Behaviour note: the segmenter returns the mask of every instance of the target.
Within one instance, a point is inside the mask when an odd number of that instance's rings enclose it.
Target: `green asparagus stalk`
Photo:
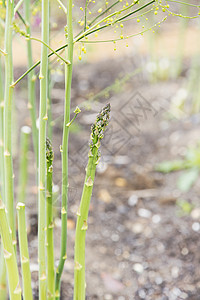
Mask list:
[[[88,164],[86,170],[85,182],[84,185],[81,200],[80,207],[77,213],[76,235],[75,240],[75,252],[74,283],[74,300],[85,300],[85,243],[86,231],[88,227],[87,222],[90,202],[92,194],[94,180],[95,176],[96,166],[98,163],[100,157],[99,150],[100,145],[105,129],[108,124],[110,109],[110,104],[107,104],[98,115],[96,120],[91,129],[91,142],[90,146]]]
[[[4,98],[3,83],[2,72],[1,57],[0,59],[0,162],[1,160],[0,169],[1,192],[3,200],[4,202],[5,198],[5,194],[4,189],[5,188],[4,181],[4,128],[3,124],[4,116]],[[0,299],[5,300],[7,291],[6,290],[6,269],[5,262],[3,254],[3,246],[1,243],[0,270]]]
[[[42,43],[41,56],[41,65],[39,78],[40,80],[40,102],[39,125],[39,175],[39,201],[38,208],[39,206],[38,227],[38,247],[39,269],[39,299],[41,300],[46,299],[47,295],[46,276],[46,259],[45,252],[46,254],[45,243],[45,229],[46,225],[45,216],[46,190],[46,123],[48,118],[47,113],[47,94],[48,86],[47,88],[48,80],[48,48]],[[42,41],[47,44],[49,44],[49,0],[42,0]]]
[[[50,140],[52,140],[53,129],[52,114],[52,104],[51,93],[53,86],[53,79],[51,77],[51,68],[49,64],[48,69],[48,81],[49,81],[48,85],[48,89],[47,93],[48,97],[47,102],[48,120],[48,122],[47,126],[48,126],[47,130],[47,134]],[[49,25],[51,29],[51,19]],[[50,7],[50,15],[51,13],[51,5]],[[49,36],[51,42],[52,39],[50,35],[50,37]]]
[[[34,69],[28,75],[28,106],[30,113],[31,119],[32,131],[33,143],[37,168],[38,166],[38,130],[36,124],[36,118],[37,120],[36,113],[36,101],[35,86],[35,82],[36,78]],[[25,20],[27,25],[26,28],[26,33],[31,36],[31,27],[30,29],[31,20],[30,16],[31,12],[30,7],[31,1],[29,0],[25,0],[24,4],[25,6]],[[33,65],[32,50],[31,40],[27,38],[27,50],[28,64],[28,68],[29,68]]]
[[[4,200],[4,131],[4,127],[3,123],[4,119],[4,97],[3,84],[2,71],[1,56],[0,58],[0,158],[1,162],[0,167],[0,182],[1,182],[0,187],[1,193]]]
[[[3,73],[2,62],[1,55],[0,57],[0,162],[1,160],[0,169],[0,191],[4,202],[5,201],[5,197],[4,170],[4,123],[3,125],[4,119],[4,89],[3,87],[4,85],[2,73]],[[3,245],[1,242],[0,262],[0,299],[5,300],[6,300],[7,293],[6,286],[6,267],[3,252]],[[3,26],[0,25],[0,36],[3,36]],[[0,46],[2,49],[2,40],[0,40]]]
[[[50,139],[46,139],[46,150],[47,170],[47,188],[46,199],[47,197],[46,206],[46,235],[47,257],[47,299],[52,300],[56,299],[55,298],[55,281],[54,262],[54,252],[53,231],[54,226],[53,219],[53,212],[52,185],[52,181],[53,163],[54,155]]]
[[[8,211],[8,222],[10,227],[12,231],[12,237],[14,245],[16,242],[15,219],[14,206],[13,177],[13,173],[12,152],[12,130],[13,126],[12,121],[12,115],[13,93],[13,87],[11,86],[13,81],[13,72],[12,49],[12,34],[13,36],[12,27],[12,23],[14,12],[14,1],[7,1],[6,12],[5,37],[5,53],[6,51],[5,60],[5,74],[4,107],[4,160],[5,174],[4,178],[5,182],[5,201],[6,207]]]
[[[51,78],[51,71],[49,67],[48,72],[48,78],[49,82],[48,87],[48,98],[47,102],[48,112],[48,128],[47,130],[49,139],[51,140],[52,139],[53,129],[52,111],[52,105],[51,92],[53,85]]]
[[[18,193],[18,202],[25,203],[26,192],[27,180],[28,176],[27,167],[28,167],[27,162],[27,157],[29,146],[29,139],[31,131],[31,128],[27,126],[23,126],[21,129],[21,135],[20,144],[21,142],[20,149],[20,159],[19,174]]]
[[[21,290],[19,280],[19,276],[16,258],[14,247],[12,239],[12,233],[9,226],[6,214],[6,210],[1,198],[0,199],[0,232],[2,240],[3,246],[4,257],[6,265],[8,279],[9,293],[10,300],[21,300]]]
[[[4,89],[3,74],[2,59],[0,55],[0,162],[1,160],[0,169],[0,180],[1,182],[0,191],[4,202],[5,200],[5,194],[4,189],[5,191],[4,176],[4,124],[3,126],[4,118]],[[7,293],[6,286],[6,267],[4,258],[3,253],[3,245],[1,242],[0,263],[0,299],[5,300],[6,300]],[[3,27],[1,23],[0,28],[0,36],[3,37]],[[3,39],[4,38],[0,39],[0,46],[2,49],[3,45]]]
[[[20,255],[22,272],[23,290],[23,299],[26,300],[32,300],[33,298],[32,294],[31,281],[31,276],[29,259],[28,246],[25,215],[25,204],[20,202],[19,201],[17,205],[18,219],[18,233],[19,239]]]
[[[58,267],[56,271],[56,281],[55,286],[56,300],[60,299],[60,287],[61,277],[63,270],[65,261],[67,257],[66,251],[67,247],[67,221],[68,187],[68,141],[69,137],[70,115],[71,89],[72,76],[73,60],[73,45],[74,47],[73,39],[73,35],[72,12],[72,6],[73,8],[72,0],[67,0],[67,31],[66,33],[68,45],[67,54],[70,64],[65,65],[65,107],[64,118],[63,131],[62,150],[61,155],[62,153],[62,199],[61,220],[62,224],[61,231],[61,245],[60,258]]]

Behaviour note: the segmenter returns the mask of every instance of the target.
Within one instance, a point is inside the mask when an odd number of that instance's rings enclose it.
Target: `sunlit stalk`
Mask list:
[[[17,265],[16,257],[13,243],[12,239],[12,235],[9,226],[7,218],[5,206],[0,197],[0,232],[3,244],[4,251],[4,257],[6,265],[8,280],[9,292],[9,296],[10,300],[21,300],[21,290],[19,280],[19,275]]]
[[[2,62],[0,57],[0,162],[1,160],[0,166],[0,170],[1,192],[3,200],[4,202],[5,198],[4,199],[5,194],[4,189],[5,189],[4,176],[4,127],[3,123],[4,119],[4,100],[3,81],[2,75],[3,69],[1,64]],[[7,292],[6,287],[6,269],[5,262],[3,254],[3,244],[1,243],[0,263],[0,299],[5,300]]]
[[[0,162],[1,160],[0,169],[0,190],[3,198],[4,200],[4,187],[5,189],[4,182],[4,123],[3,125],[4,119],[4,97],[3,82],[2,73],[3,71],[1,57],[0,58]]]
[[[5,197],[4,170],[4,92],[3,71],[3,61],[1,56],[0,59],[0,162],[1,160],[0,169],[0,192],[4,201],[5,201]],[[6,290],[6,269],[5,262],[3,254],[3,245],[1,242],[0,246],[1,250],[0,255],[0,299],[5,300],[6,298],[7,291]],[[3,37],[3,26],[0,23],[0,36]],[[0,38],[0,46],[2,49],[3,45],[3,39],[2,37],[2,41]],[[3,53],[1,50],[1,54],[5,54],[4,50]]]
[[[14,1],[7,1],[6,12],[5,37],[5,53],[6,51],[5,60],[5,88],[4,93],[5,91],[4,98],[4,154],[5,178],[4,176],[5,184],[5,201],[6,207],[8,211],[8,219],[9,225],[12,231],[12,235],[13,243],[16,243],[15,221],[14,204],[13,179],[13,173],[12,150],[12,130],[13,126],[12,117],[13,93],[13,87],[11,86],[13,81],[13,72],[12,49],[12,36],[13,34],[12,29],[12,25],[14,10]]]
[[[17,204],[18,222],[18,234],[19,238],[20,256],[22,272],[23,290],[23,299],[26,300],[32,300],[33,298],[32,294],[31,281],[31,274],[30,269],[29,254],[28,249],[27,232],[26,228],[25,211],[25,204],[20,202]]]

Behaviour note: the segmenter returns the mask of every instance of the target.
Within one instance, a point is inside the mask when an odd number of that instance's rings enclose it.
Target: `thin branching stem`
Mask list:
[[[0,50],[0,54],[4,55],[5,56],[6,55],[5,50],[4,52],[1,48]]]
[[[101,23],[109,17],[111,17],[111,15],[109,15],[90,28],[85,32],[82,31],[77,34],[74,39],[74,43],[78,42],[79,41],[85,37],[88,36],[93,33],[109,26],[110,24],[103,25],[101,28],[95,28],[97,25]],[[30,72],[37,67],[40,63],[40,61],[38,61],[29,69],[16,80],[13,84],[14,87],[17,83],[18,83]],[[139,8],[138,9],[138,10],[131,13],[131,14],[135,13],[140,10],[146,7],[155,2],[155,0],[152,0],[143,6]],[[55,50],[56,53],[68,47],[68,43],[66,43],[66,44],[62,46]],[[94,21],[98,19],[100,15],[93,19],[89,25],[91,25],[95,22]],[[48,57],[50,57],[54,54],[53,52],[49,54]],[[106,10],[101,14],[104,14],[110,9]],[[118,4],[118,0],[117,2],[113,4],[113,6],[117,4]],[[115,21],[115,23],[119,22],[119,19]],[[131,35],[130,37],[132,37]]]
[[[133,34],[123,37],[124,41],[126,39],[128,39],[135,36],[142,35],[146,32],[150,30],[151,30],[165,21],[166,21],[167,17],[163,18],[162,20],[155,24],[153,26],[141,31],[138,33]],[[91,41],[85,40],[81,41],[83,40],[79,41],[81,42],[90,44],[95,43],[107,43],[114,42],[122,40],[122,38],[117,38],[117,39],[101,40],[95,40]]]
[[[86,31],[87,23],[87,15],[88,1],[90,0],[86,0],[85,9],[84,22],[84,31]]]
[[[152,4],[156,1],[154,0],[152,0],[152,1],[133,11],[125,15],[124,16],[119,18],[114,21],[101,26],[97,28],[95,27],[98,25],[103,21],[101,21],[96,25],[90,28],[85,32],[81,35],[75,39],[75,42],[79,41],[83,38],[91,34],[110,26],[122,21],[123,20],[132,15],[143,9]],[[109,15],[112,16],[113,16],[113,14]],[[106,16],[105,21],[107,18]]]
[[[64,12],[66,15],[67,13],[67,9],[64,5],[61,0],[57,0],[57,1]]]
[[[188,6],[200,8],[200,5],[198,5],[190,3],[180,1],[172,0],[167,0],[167,2],[172,2],[185,5]]]
[[[58,51],[54,51],[48,44],[41,40],[37,38],[31,37],[26,38],[32,40],[33,40],[41,43],[45,46],[55,55],[66,64],[70,64],[71,63],[67,60],[66,60],[60,56],[57,52]]]
[[[108,12],[115,6],[121,2],[119,0],[113,3],[113,4],[108,7],[102,12],[98,15],[90,22],[88,26],[90,26],[96,22],[97,20]]]
[[[76,42],[83,38],[84,37],[88,35],[106,27],[110,25],[115,23],[115,21],[102,26],[99,25],[104,22],[105,22],[109,19],[119,14],[120,13],[124,12],[128,10],[138,3],[139,0],[136,1],[138,2],[135,2],[124,8],[118,11],[115,11],[110,14],[99,21],[82,33],[76,38],[75,38],[74,42]],[[133,13],[138,11],[140,8],[139,9],[133,12]],[[155,0],[150,1],[153,2],[155,2]],[[145,7],[147,6],[146,4]]]
[[[19,0],[14,9],[14,14],[16,14],[16,13],[19,9],[22,4],[23,4],[24,0]]]

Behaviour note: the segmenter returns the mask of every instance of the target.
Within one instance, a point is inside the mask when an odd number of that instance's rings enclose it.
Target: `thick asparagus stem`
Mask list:
[[[1,160],[0,169],[1,192],[2,196],[4,202],[5,200],[5,194],[4,189],[5,191],[4,176],[4,127],[3,123],[4,119],[4,98],[3,83],[2,72],[1,57],[0,60],[0,162]],[[5,262],[3,254],[3,245],[1,242],[0,271],[0,299],[5,300],[6,298],[7,291],[6,290],[6,269]]]
[[[21,300],[21,290],[19,282],[19,275],[17,265],[16,257],[13,243],[12,238],[12,234],[10,229],[9,226],[6,214],[5,206],[0,197],[0,233],[2,238],[3,246],[4,257],[6,265],[8,280],[9,292],[10,300]]]
[[[13,87],[11,86],[13,81],[13,72],[12,49],[12,23],[14,11],[14,1],[7,1],[6,12],[5,37],[5,53],[6,51],[5,60],[5,74],[4,107],[4,156],[5,178],[4,176],[5,184],[5,201],[6,207],[8,211],[8,219],[9,225],[12,231],[12,235],[13,243],[16,243],[15,221],[14,206],[13,178],[13,173],[12,150],[12,130],[13,126],[12,121],[12,115],[13,93]]]
[[[29,259],[28,246],[25,215],[25,204],[20,202],[17,204],[18,220],[18,233],[19,237],[20,255],[22,272],[23,290],[23,299],[26,300],[32,300],[33,298],[32,294],[31,281],[31,276]]]
[[[5,189],[4,182],[4,123],[3,125],[4,119],[4,94],[3,85],[2,70],[3,72],[1,57],[0,58],[0,162],[1,160],[0,169],[0,190],[2,195],[3,201],[4,199],[4,187]]]
[[[74,283],[74,300],[85,300],[85,241],[86,231],[88,227],[87,222],[90,202],[92,194],[94,180],[95,176],[96,166],[100,158],[99,153],[100,142],[103,137],[103,134],[108,123],[109,117],[110,107],[110,103],[98,114],[96,121],[92,126],[91,131],[92,129],[91,139],[92,141],[90,145],[88,164],[86,170],[85,182],[84,185],[81,199],[80,208],[77,214],[76,234],[75,241],[75,252]]]

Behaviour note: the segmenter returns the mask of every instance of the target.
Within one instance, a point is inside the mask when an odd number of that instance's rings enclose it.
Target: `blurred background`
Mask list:
[[[98,166],[88,223],[86,251],[87,299],[123,300],[142,299],[151,300],[200,299],[200,271],[199,267],[200,255],[200,200],[200,181],[199,177],[200,161],[199,126],[200,122],[200,21],[197,8],[171,1],[163,1],[165,5],[170,4],[169,8],[156,10],[151,7],[146,9],[128,22],[124,22],[96,33],[83,42],[76,44],[74,54],[74,69],[72,87],[72,115],[76,106],[80,106],[81,112],[71,126],[70,137],[70,168],[68,237],[68,255],[63,276],[62,299],[72,299],[73,289],[73,255],[76,215],[80,200],[85,173],[91,125],[94,121],[97,114],[106,103],[111,103],[111,119],[101,147],[101,160]],[[49,98],[52,116],[49,131],[55,153],[54,166],[54,200],[56,260],[59,258],[60,237],[61,167],[60,146],[62,142],[62,130],[64,106],[64,66],[54,58],[50,60],[50,75],[51,81]],[[29,165],[28,172],[27,199],[31,264],[33,278],[37,279],[37,188],[35,182],[35,173],[33,148],[31,144],[28,156]],[[25,77],[15,88],[15,98],[14,131],[19,137],[20,128],[25,125],[32,126],[27,106],[27,82]],[[64,13],[55,0],[51,5],[51,48],[56,49],[65,44],[64,28],[66,21]],[[13,53],[16,79],[27,69],[26,50],[26,40],[17,33],[14,38]],[[32,36],[40,38],[40,1],[35,1],[32,5]],[[85,1],[76,1],[74,8],[74,33],[79,33],[83,19],[83,12],[79,7],[85,7]],[[90,11],[98,14],[105,5],[104,1],[90,1],[88,7],[88,16]],[[13,142],[14,152],[14,169],[18,171],[19,159],[19,142],[17,137]],[[32,41],[34,62],[40,59],[40,43]],[[37,111],[39,100],[39,86],[36,80],[37,92]],[[35,280],[35,299],[37,299],[37,285]],[[18,177],[15,173],[16,193]],[[194,5],[199,5],[199,1],[193,0]],[[16,15],[16,22],[22,22]],[[126,40],[129,35],[134,36]],[[186,4],[192,1],[185,0]],[[189,18],[180,17],[180,14]]]

